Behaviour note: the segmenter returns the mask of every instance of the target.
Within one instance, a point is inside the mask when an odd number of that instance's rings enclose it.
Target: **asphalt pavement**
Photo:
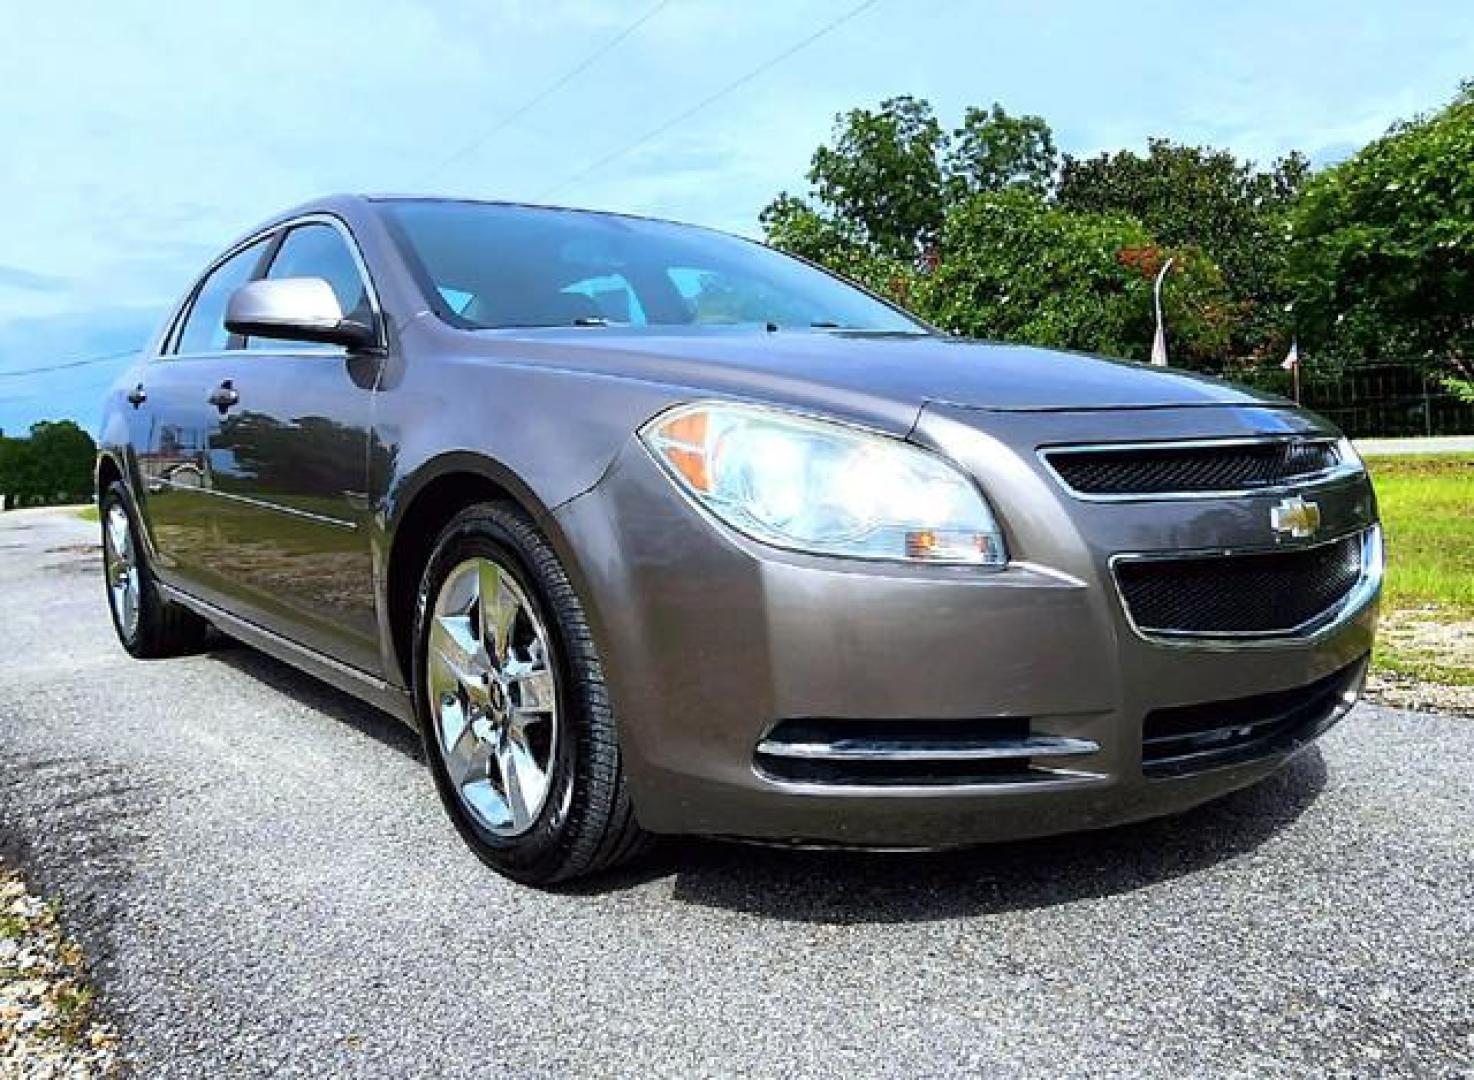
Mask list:
[[[1474,722],[1363,706],[1287,770],[1259,786],[1178,818],[1096,834],[938,855],[801,853],[705,842],[670,843],[641,868],[561,893],[537,892],[499,880],[464,849],[443,816],[411,735],[393,720],[241,646],[172,661],[132,662],[115,643],[107,620],[93,526],[60,512],[0,513],[0,843],[45,892],[62,895],[66,922],[95,958],[105,1008],[122,1030],[124,1052],[142,1075],[470,1076],[475,1075],[794,1076],[1474,1074]]]

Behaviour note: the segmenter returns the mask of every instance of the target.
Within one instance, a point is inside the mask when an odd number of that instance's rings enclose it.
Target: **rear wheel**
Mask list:
[[[199,650],[208,634],[208,623],[187,609],[163,598],[149,568],[128,492],[122,483],[115,481],[104,490],[99,506],[102,533],[104,572],[112,621],[120,642],[130,655],[142,659],[166,657]]]
[[[648,839],[635,822],[623,776],[615,725],[596,650],[577,596],[548,542],[522,512],[505,504],[481,504],[463,511],[442,531],[423,577],[416,610],[415,698],[425,750],[442,800],[462,836],[483,860],[508,877],[531,884],[548,884],[609,868],[641,851]]]

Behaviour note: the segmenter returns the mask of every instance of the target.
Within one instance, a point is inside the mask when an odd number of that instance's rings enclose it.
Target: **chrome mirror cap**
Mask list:
[[[333,289],[325,279],[314,277],[254,280],[233,293],[227,307],[225,326],[230,332],[246,336],[336,344],[355,349],[372,344],[375,336],[373,327],[345,317]]]

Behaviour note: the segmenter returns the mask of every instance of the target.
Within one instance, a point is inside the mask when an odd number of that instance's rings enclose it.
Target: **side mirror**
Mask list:
[[[375,328],[362,322],[345,318],[335,294],[326,279],[313,277],[256,280],[234,291],[228,303],[224,326],[232,333],[261,338],[307,341],[341,345],[353,349],[372,345],[376,340]]]

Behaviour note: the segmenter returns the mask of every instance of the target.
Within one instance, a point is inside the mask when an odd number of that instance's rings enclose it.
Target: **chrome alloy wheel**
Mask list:
[[[558,738],[558,700],[548,634],[527,596],[509,572],[485,557],[466,559],[451,570],[440,587],[429,628],[426,685],[438,748],[448,776],[461,802],[483,827],[498,836],[513,837],[528,831],[537,820],[549,796]]]
[[[121,503],[114,502],[108,509],[104,521],[104,570],[112,609],[125,638],[132,639],[137,631],[140,608],[140,580],[137,554],[127,512]]]

